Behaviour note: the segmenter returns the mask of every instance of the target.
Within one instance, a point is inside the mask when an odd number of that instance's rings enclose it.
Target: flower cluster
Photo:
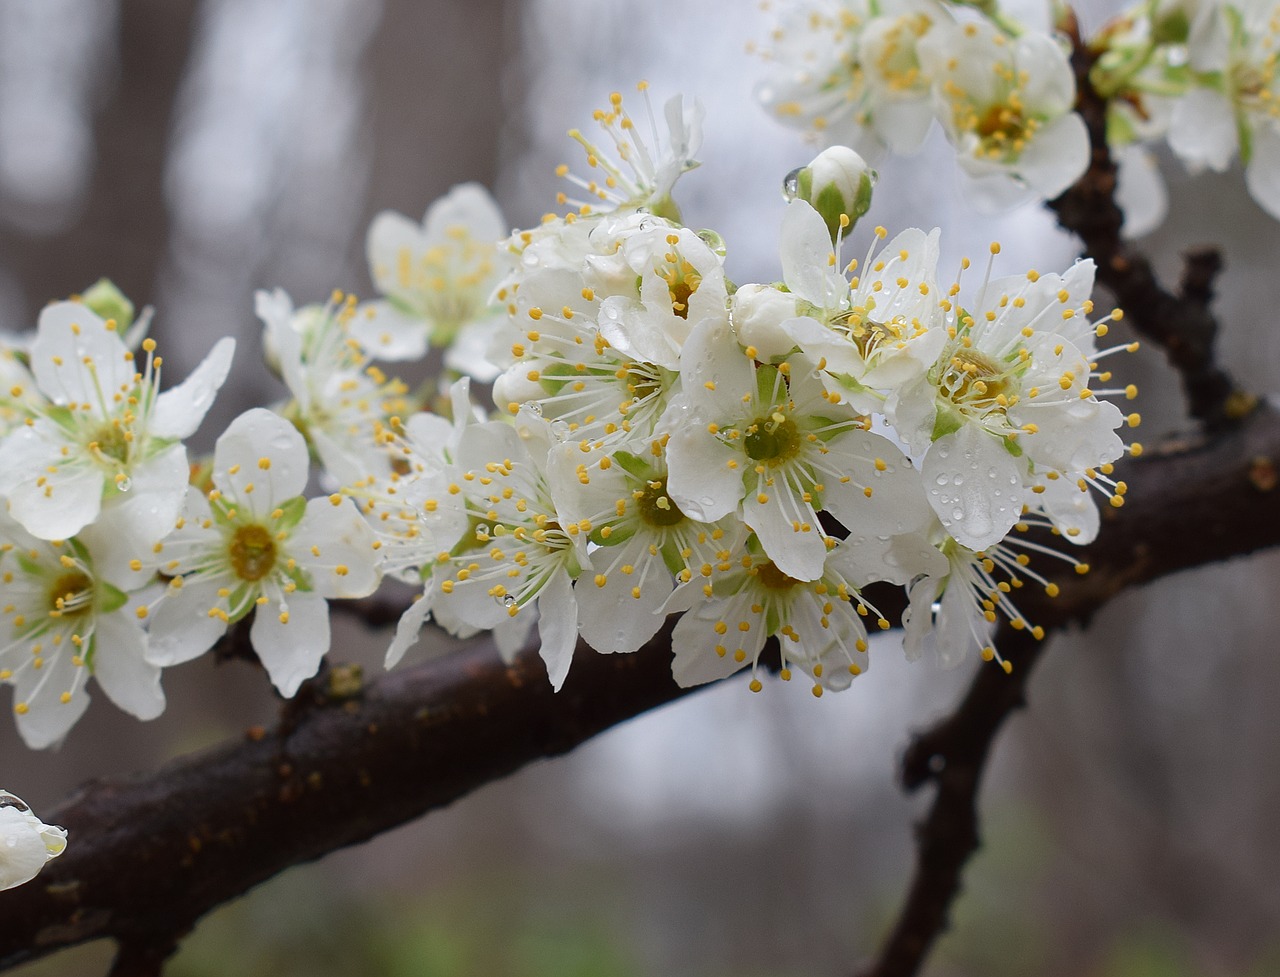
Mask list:
[[[1092,43],[1100,53],[1092,74],[1093,85],[1109,101],[1108,142],[1118,148],[1130,147],[1122,175],[1133,187],[1130,199],[1147,205],[1134,215],[1139,230],[1148,229],[1161,218],[1165,195],[1139,147],[1152,140],[1166,138],[1171,149],[1193,170],[1225,171],[1238,154],[1244,166],[1246,186],[1254,199],[1271,216],[1280,218],[1280,77],[1276,76],[1280,51],[1280,6],[1270,0],[1146,0],[1108,25]]]
[[[608,140],[570,133],[586,151],[589,177],[561,170],[581,195],[569,212],[508,236],[493,202],[475,185],[460,186],[430,208],[423,225],[380,214],[367,237],[371,276],[384,299],[364,304],[344,293],[298,308],[282,290],[257,295],[266,352],[289,393],[284,403],[241,413],[218,438],[212,459],[191,466],[183,442],[199,425],[229,368],[233,346],[224,339],[185,383],[161,393],[154,342],[141,340],[141,366],[116,320],[102,317],[114,296],[49,305],[28,350],[8,349],[0,463],[0,568],[5,586],[0,680],[13,686],[18,729],[33,747],[58,743],[85,708],[90,675],[118,705],[144,720],[162,712],[161,669],[199,657],[240,621],[275,687],[287,697],[318,670],[330,643],[328,600],[368,596],[386,575],[419,588],[386,654],[388,667],[402,658],[428,619],[460,637],[492,629],[501,652],[512,656],[535,625],[552,686],[563,684],[581,641],[599,653],[635,652],[677,611],[675,678],[689,685],[749,667],[757,691],[760,658],[771,639],[780,651],[782,678],[806,675],[815,694],[842,688],[868,667],[868,632],[892,625],[863,593],[875,581],[908,587],[907,654],[932,646],[948,662],[976,647],[991,659],[990,626],[1000,615],[1028,627],[1010,598],[1026,582],[1057,588],[1029,565],[1032,553],[1077,562],[1025,532],[1039,526],[1078,545],[1098,532],[1097,496],[1121,506],[1126,490],[1111,464],[1128,449],[1116,429],[1138,422],[1106,398],[1132,398],[1100,363],[1125,347],[1098,348],[1113,314],[1093,316],[1093,264],[1081,261],[1065,272],[948,283],[938,277],[939,231],[876,229],[864,259],[844,262],[845,239],[871,202],[872,171],[854,150],[836,146],[790,176],[779,247],[780,281],[731,282],[720,235],[683,226],[672,192],[700,145],[702,106],[676,97],[665,105],[666,139],[651,108],[646,142],[618,94],[595,117]],[[952,39],[904,23],[866,35],[889,47],[910,32],[959,134],[996,104],[1036,107],[1055,84],[1026,78],[1055,57],[968,23]],[[1016,174],[1060,123],[1029,108],[974,153]],[[421,356],[444,345],[450,389],[411,391],[375,363]],[[964,54],[987,42],[1009,56],[983,90]],[[472,404],[471,383],[492,383],[494,413]]]
[[[1088,139],[1083,121],[1073,110],[1076,84],[1063,47],[1049,35],[1017,25],[991,4],[955,4],[929,0],[808,0],[789,6],[765,54],[771,66],[770,76],[758,87],[758,98],[781,122],[808,130],[826,145],[846,144],[873,159],[888,151],[907,154],[919,148],[935,118],[946,132],[975,199],[988,207],[1002,207],[1033,198],[1048,199],[1060,194],[1084,172],[1088,161]]]
[[[197,430],[230,368],[235,343],[222,339],[184,383],[162,392],[154,340],[140,340],[140,355],[126,343],[126,322],[98,315],[121,302],[87,297],[46,306],[29,347],[4,350],[9,386],[7,430],[0,444],[0,577],[5,587],[0,632],[0,681],[14,688],[13,709],[19,731],[30,747],[58,744],[88,706],[87,684],[92,675],[115,704],[141,719],[155,718],[165,709],[160,670],[206,651],[228,626],[259,606],[250,635],[276,685],[286,695],[315,670],[328,646],[327,598],[371,594],[381,574],[374,535],[349,499],[303,499],[311,465],[306,444],[292,423],[266,410],[253,410],[237,419],[219,439],[208,485],[196,488],[184,440]],[[336,369],[320,377],[306,373],[295,347],[313,339],[309,358],[324,362],[330,347],[345,348],[316,329],[307,334],[279,328],[273,338],[288,372],[314,381],[295,413],[323,455],[330,421],[339,428],[361,399]],[[336,470],[365,471],[365,463],[342,454],[349,443],[335,434],[330,462]],[[344,435],[360,426],[350,420]]]
[[[601,180],[571,179],[589,195],[571,212],[509,237],[513,268],[497,290],[508,314],[503,369],[494,386],[495,419],[482,419],[456,387],[453,424],[405,425],[390,435],[400,462],[393,474],[354,489],[405,579],[420,579],[423,592],[404,617],[388,660],[398,660],[429,616],[458,634],[494,628],[500,647],[512,652],[536,620],[551,681],[561,686],[579,637],[599,653],[633,652],[656,632],[666,614],[681,611],[674,674],[687,685],[757,665],[768,638],[779,642],[783,676],[808,675],[815,693],[842,688],[867,667],[867,631],[891,625],[861,593],[875,580],[910,586],[909,653],[932,641],[945,661],[975,646],[995,658],[988,636],[998,614],[1026,627],[1009,594],[1028,580],[1057,589],[1028,565],[1030,551],[1076,560],[1021,535],[1036,525],[1083,544],[1098,532],[1097,494],[1120,506],[1126,486],[1111,479],[1112,463],[1127,450],[1115,429],[1138,421],[1104,398],[1132,396],[1132,389],[1109,388],[1100,360],[1126,347],[1097,348],[1112,315],[1092,316],[1093,264],[1081,261],[1064,273],[984,279],[973,289],[938,278],[938,231],[907,230],[890,241],[879,227],[864,261],[843,262],[844,237],[870,192],[865,163],[847,148],[829,150],[796,176],[780,236],[781,282],[736,284],[727,279],[720,236],[683,227],[671,197],[673,176],[691,168],[697,113],[676,99],[668,104],[669,144],[648,146],[616,95],[596,119],[615,142],[617,161],[579,135]]]

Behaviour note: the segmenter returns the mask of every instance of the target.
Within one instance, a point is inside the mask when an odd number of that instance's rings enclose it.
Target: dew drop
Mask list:
[[[116,481],[116,488],[122,493],[126,493],[130,491],[132,487],[131,479],[126,476]]]
[[[936,479],[937,484],[940,486],[946,486],[949,482],[949,476],[945,474],[939,474]]]
[[[724,257],[727,252],[727,248],[723,239],[716,231],[709,229],[702,229],[697,232],[697,237],[703,241],[710,249],[714,253],[720,257]]]
[[[517,598],[514,595],[508,594],[503,596],[502,600],[502,604],[507,607],[515,606],[517,602]]]
[[[964,519],[964,509],[957,507],[952,510],[952,519],[958,521]]]
[[[544,412],[540,403],[534,401],[530,401],[521,405],[522,409],[537,417],[541,417]]]
[[[956,474],[954,477],[954,485],[958,486],[962,485],[964,481],[964,476],[961,474]]]
[[[789,202],[795,200],[799,194],[799,184],[800,174],[803,168],[802,167],[791,170],[784,178],[782,185],[783,198]]]
[[[563,442],[569,438],[571,431],[569,424],[563,420],[556,420],[551,423],[550,428],[552,436],[558,441]]]

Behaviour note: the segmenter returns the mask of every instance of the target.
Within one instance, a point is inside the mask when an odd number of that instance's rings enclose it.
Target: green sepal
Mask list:
[[[759,367],[756,372],[757,396],[762,405],[774,406],[773,398],[776,380],[779,371],[776,366],[766,364]],[[784,383],[783,390],[787,389]]]
[[[104,277],[100,279],[92,286],[81,294],[81,301],[92,311],[102,319],[115,321],[118,334],[123,334],[133,322],[135,317],[135,308],[133,304],[112,281]]]
[[[945,407],[939,407],[936,412],[933,430],[931,436],[931,441],[935,442],[945,436],[959,430],[963,423],[963,419],[957,412]]]
[[[278,506],[282,514],[275,524],[277,531],[289,531],[296,527],[305,512],[307,501],[305,497],[297,496]]]
[[[126,604],[128,600],[127,594],[108,582],[99,580],[98,587],[97,612],[107,614],[118,610]]]

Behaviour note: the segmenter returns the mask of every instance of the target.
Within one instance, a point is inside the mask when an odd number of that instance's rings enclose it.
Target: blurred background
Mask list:
[[[299,303],[323,299],[335,286],[369,295],[363,230],[380,209],[418,215],[453,184],[474,179],[492,188],[511,226],[528,226],[553,205],[555,164],[580,161],[564,130],[589,124],[591,110],[648,78],[657,103],[678,91],[702,97],[708,112],[701,168],[679,184],[686,222],[724,235],[734,280],[775,280],[781,176],[814,154],[797,133],[779,128],[751,99],[763,66],[745,48],[766,40],[774,13],[705,2],[587,0],[0,0],[0,324],[13,333],[33,328],[39,307],[107,276],[156,315],[152,333],[178,379],[224,334],[240,337],[235,369],[196,445],[205,449],[234,414],[284,393],[263,366],[252,290],[282,285]],[[912,860],[912,825],[926,798],[905,799],[895,787],[895,763],[910,734],[950,708],[976,664],[950,672],[904,663],[892,635],[875,648],[875,668],[847,693],[814,700],[805,689],[771,681],[758,697],[734,680],[615,729],[565,759],[539,764],[416,823],[277,878],[204,920],[168,970],[177,977],[223,974],[570,977],[782,977],[848,974],[873,953],[901,898]],[[1280,730],[1271,707],[1280,679],[1274,635],[1280,556],[1273,554],[1181,575],[1115,602],[1084,632],[1059,636],[1031,686],[1031,706],[1004,731],[980,800],[985,847],[971,865],[954,923],[928,969],[937,976],[1160,977],[1280,974]],[[261,673],[205,658],[165,672],[170,708],[157,722],[140,724],[99,698],[59,751],[32,753],[0,723],[0,783],[44,811],[86,778],[143,770],[272,720],[277,706]],[[1247,388],[1268,394],[1280,376],[1279,227],[1248,201],[1239,172],[1192,178],[1162,158],[1173,204],[1168,221],[1145,242],[1171,280],[1182,248],[1217,242],[1228,264],[1220,283],[1221,357]],[[960,199],[954,164],[937,130],[919,156],[886,162],[867,225],[944,227],[944,269],[1000,240],[1004,273],[1062,268],[1074,258],[1073,243],[1037,208],[990,218]],[[1142,388],[1145,443],[1185,426],[1176,385],[1154,351],[1123,365]],[[363,662],[375,675],[388,638],[339,618],[331,659]],[[95,944],[16,971],[26,977],[104,973],[112,947]],[[1084,10],[1085,24],[1100,24],[1105,8]]]

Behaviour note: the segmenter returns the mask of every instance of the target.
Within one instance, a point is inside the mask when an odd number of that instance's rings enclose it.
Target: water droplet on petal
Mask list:
[[[556,420],[551,423],[550,428],[552,436],[557,440],[563,442],[569,438],[571,431],[569,424],[563,420]]]
[[[541,417],[543,413],[541,403],[530,401],[521,405],[523,409],[536,416]]]
[[[964,476],[961,474],[956,474],[954,477],[954,485],[958,486],[962,485],[964,481]]]
[[[795,200],[799,194],[799,178],[803,167],[799,167],[791,171],[784,177],[782,185],[783,198],[789,202]]]
[[[963,519],[965,514],[962,508],[957,507],[952,510],[952,519],[958,521]]]
[[[132,487],[132,483],[129,477],[126,476],[116,481],[117,490],[123,493],[126,493],[130,491]]]

